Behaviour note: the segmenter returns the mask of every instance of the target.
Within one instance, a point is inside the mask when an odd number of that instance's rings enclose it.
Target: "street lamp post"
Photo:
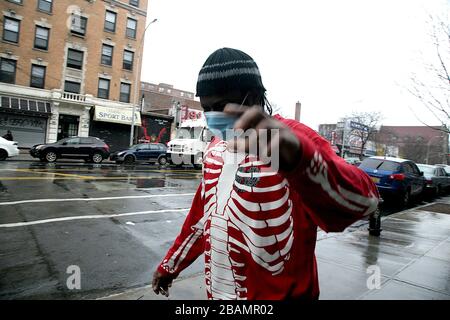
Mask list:
[[[138,90],[140,87],[139,78],[140,70],[136,70],[135,82],[134,91],[134,101],[132,113],[132,120],[130,136],[130,148],[133,144],[134,140],[135,119],[136,105],[139,109],[139,102],[140,100],[138,96]],[[150,22],[145,28],[140,40],[139,47],[136,58],[136,63],[135,65],[139,67],[141,58],[141,53],[143,49],[144,39],[146,32],[150,25],[158,21],[157,20],[156,18]]]
[[[433,137],[428,141],[427,146],[426,160],[426,164],[430,163],[429,162],[429,152],[431,141],[435,138],[442,138],[442,136],[435,136]]]

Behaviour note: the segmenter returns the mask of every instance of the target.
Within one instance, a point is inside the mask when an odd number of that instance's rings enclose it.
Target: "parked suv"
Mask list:
[[[110,161],[114,161],[117,163],[122,163],[131,164],[138,161],[153,162],[157,162],[161,165],[165,165],[167,162],[167,148],[164,144],[158,143],[144,143],[140,144],[134,145],[128,149],[113,153],[110,157]]]
[[[395,200],[400,206],[406,206],[410,204],[413,198],[422,196],[425,188],[425,179],[422,172],[419,169],[416,164],[412,161],[399,158],[385,157],[371,157],[363,160],[359,167],[369,175],[376,184],[382,197],[388,200],[390,199]]]
[[[19,155],[18,143],[14,141],[10,141],[5,139],[2,137],[0,137],[0,161],[6,160],[9,157],[11,157]]]
[[[50,144],[42,144],[33,146],[30,150],[30,155],[41,160],[41,161],[54,162],[58,159],[83,159],[88,162],[101,163],[103,159],[108,158],[110,153],[108,145],[100,139],[95,137],[69,137]]]

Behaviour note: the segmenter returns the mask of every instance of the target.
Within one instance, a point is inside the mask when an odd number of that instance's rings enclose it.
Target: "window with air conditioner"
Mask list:
[[[87,18],[79,15],[77,14],[72,14],[71,29],[71,33],[74,34],[78,35],[83,36],[86,34],[87,26]]]

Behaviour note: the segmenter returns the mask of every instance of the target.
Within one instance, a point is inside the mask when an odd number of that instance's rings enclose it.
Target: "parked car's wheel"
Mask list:
[[[45,160],[50,163],[55,162],[57,160],[57,156],[56,152],[52,151],[47,151],[45,154]]]
[[[127,164],[133,164],[135,161],[134,157],[131,155],[127,155],[124,159],[124,163]]]
[[[6,160],[6,159],[8,155],[6,151],[7,150],[0,149],[0,161],[2,161]]]
[[[103,155],[99,152],[95,152],[92,156],[91,158],[92,162],[97,164],[102,162],[103,160]]]
[[[400,203],[401,207],[405,208],[409,206],[411,202],[411,194],[409,190],[408,190],[404,192],[400,199],[401,201]]]
[[[164,156],[162,156],[158,158],[158,163],[163,166],[164,165],[168,164],[167,163],[167,158]]]

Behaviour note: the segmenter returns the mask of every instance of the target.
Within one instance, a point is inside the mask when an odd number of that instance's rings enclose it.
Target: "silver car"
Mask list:
[[[426,189],[425,191],[428,195],[433,196],[437,195],[438,196],[444,194],[450,190],[450,176],[446,172],[443,167],[438,166],[434,165],[420,164],[416,164],[419,168],[424,174],[426,181]]]

